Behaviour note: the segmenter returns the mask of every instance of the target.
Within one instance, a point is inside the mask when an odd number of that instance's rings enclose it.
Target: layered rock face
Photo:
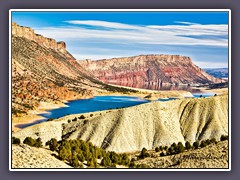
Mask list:
[[[92,75],[80,65],[76,60],[66,49],[66,44],[63,42],[57,42],[53,39],[48,38],[35,34],[31,28],[23,27],[13,23],[12,26],[12,96],[13,114],[24,114],[28,112],[28,110],[34,110],[42,102],[60,102],[66,100],[92,96],[92,92],[102,87],[97,83],[98,81],[91,77]]]
[[[17,23],[13,22],[12,25],[12,34],[13,36],[24,37],[30,40],[32,40],[48,48],[51,48],[55,50],[61,50],[66,51],[66,46],[65,42],[61,41],[62,42],[55,42],[57,41],[51,38],[47,38],[41,35],[35,33],[34,30],[28,27],[20,26]]]
[[[138,84],[199,84],[220,83],[222,80],[214,77],[206,73],[205,71],[193,64],[192,60],[188,57],[176,55],[141,55],[139,56],[130,57],[122,58],[117,58],[93,61],[87,60],[78,61],[82,66],[90,71],[99,79],[105,82],[114,83],[122,85],[136,84],[136,88]]]

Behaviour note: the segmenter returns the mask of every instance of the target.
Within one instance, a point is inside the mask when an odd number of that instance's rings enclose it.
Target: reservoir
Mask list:
[[[94,98],[88,99],[82,99],[78,100],[70,101],[68,103],[64,103],[68,106],[55,109],[48,110],[47,112],[42,114],[37,114],[43,118],[31,123],[26,124],[22,124],[16,125],[16,127],[23,128],[42,122],[43,122],[51,118],[56,119],[67,115],[74,114],[86,113],[90,112],[106,110],[113,109],[128,107],[139,105],[145,103],[150,102],[149,100],[138,98],[140,97],[130,96],[95,96]],[[203,97],[207,97],[212,96],[216,93],[202,93],[200,94],[193,94],[194,98],[199,98],[201,94],[202,96]],[[178,99],[176,98],[161,98],[157,100],[163,102]]]

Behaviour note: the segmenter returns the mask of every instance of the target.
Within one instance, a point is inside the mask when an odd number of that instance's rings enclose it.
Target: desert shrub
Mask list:
[[[159,147],[156,147],[155,150],[157,152],[161,151],[160,150]]]
[[[211,142],[208,138],[205,142],[206,142],[206,146],[207,145],[211,144]]]
[[[53,138],[47,142],[46,141],[46,145],[49,145],[50,150],[53,151],[57,151],[58,145],[58,143],[56,139],[54,138]]]
[[[168,146],[166,146],[165,145],[164,150],[167,150],[168,148]]]
[[[164,152],[161,152],[160,154],[161,158],[163,156],[165,156]]]
[[[137,167],[135,162],[133,161],[131,161],[129,165],[129,168],[136,168]]]
[[[94,114],[90,114],[90,117],[94,116],[92,115]]]
[[[77,117],[76,117],[71,121],[77,121]]]
[[[53,121],[55,119],[52,118],[50,118],[46,121]]]
[[[187,141],[185,144],[185,148],[188,150],[191,149],[191,145],[190,142]]]
[[[200,147],[202,148],[207,146],[207,144],[205,140],[204,140],[202,141],[201,142]]]
[[[70,121],[72,120],[68,120],[68,123],[72,122]]]
[[[82,115],[78,118],[81,119],[85,119],[85,117],[86,116]]]
[[[12,144],[20,144],[21,142],[19,138],[13,137],[12,138]]]
[[[139,159],[143,159],[147,157],[150,157],[150,154],[148,153],[146,148],[143,148],[139,156],[138,155]]]
[[[30,146],[34,146],[36,142],[33,138],[29,137],[26,137],[23,142],[25,144],[26,144]]]
[[[197,141],[193,143],[194,148],[197,149],[199,146],[199,141]]]
[[[161,146],[158,148],[162,151],[164,148],[165,147]]]
[[[216,143],[217,142],[215,138],[213,138],[209,141],[212,143]]]
[[[220,139],[221,141],[228,140],[228,135],[222,135]]]

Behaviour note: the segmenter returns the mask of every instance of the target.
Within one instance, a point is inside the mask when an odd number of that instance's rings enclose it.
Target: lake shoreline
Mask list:
[[[189,92],[181,90],[179,91],[174,91],[176,90],[170,91],[159,91],[143,89],[131,88],[128,87],[126,88],[133,89],[140,91],[136,93],[128,93],[128,94],[116,92],[117,93],[110,92],[106,92],[96,93],[94,96],[81,98],[77,99],[72,99],[66,100],[61,103],[42,103],[36,110],[32,111],[29,115],[15,118],[14,121],[12,117],[12,131],[15,132],[21,129],[16,126],[22,125],[26,124],[25,125],[36,122],[40,120],[44,120],[45,119],[47,122],[47,118],[44,118],[45,117],[38,115],[41,114],[48,113],[47,111],[56,109],[69,106],[66,104],[77,100],[82,100],[91,99],[97,96],[128,96],[128,97],[132,96],[147,100],[152,101],[156,100],[160,98],[164,99],[173,98],[184,98],[183,96],[188,97],[185,95],[189,94],[191,98],[192,97],[194,96]],[[211,90],[205,90],[202,88],[199,90],[203,93],[204,93],[214,92]],[[222,90],[217,90],[218,94],[221,94]]]

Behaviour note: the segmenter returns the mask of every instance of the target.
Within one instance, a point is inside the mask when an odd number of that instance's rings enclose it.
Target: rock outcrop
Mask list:
[[[78,118],[81,115],[72,115],[61,118],[53,122],[47,122],[28,127],[13,134],[13,136],[20,138],[22,142],[25,137],[29,136],[34,138],[41,137],[44,143],[57,133],[58,135],[57,140],[61,137],[68,139],[75,139],[79,138],[91,142],[95,145],[110,151],[112,150],[118,152],[130,152],[140,150],[144,147],[148,149],[152,149],[161,145],[170,145],[174,142],[183,142],[188,141],[192,143],[197,140],[202,141],[200,140],[215,138],[219,140],[221,135],[228,134],[228,96],[225,95],[206,98],[202,98],[198,99],[190,98],[179,100],[174,100],[166,102],[153,102],[127,108],[90,113],[83,115],[87,118],[83,120]],[[69,122],[67,121],[75,118],[79,120]],[[55,132],[59,131],[62,125],[62,132]],[[56,125],[56,128],[51,127]]]
[[[217,83],[221,82],[221,79],[216,78],[208,74],[203,70],[195,65],[193,63],[190,57],[175,55],[142,55],[138,56],[130,57],[108,59],[92,61],[93,60],[82,60],[78,61],[83,67],[90,71],[99,79],[104,82],[112,83],[120,85],[124,85],[128,86],[137,87],[143,86],[145,84],[157,84],[161,85],[168,84],[206,84]]]
[[[17,23],[13,22],[12,25],[12,34],[13,36],[24,37],[30,40],[32,40],[41,45],[46,47],[47,48],[51,48],[55,50],[59,50],[66,51],[66,46],[65,42],[61,41],[62,42],[56,42],[56,40],[51,38],[47,38],[39,34],[36,34],[33,29],[32,29],[29,27],[19,26]]]

